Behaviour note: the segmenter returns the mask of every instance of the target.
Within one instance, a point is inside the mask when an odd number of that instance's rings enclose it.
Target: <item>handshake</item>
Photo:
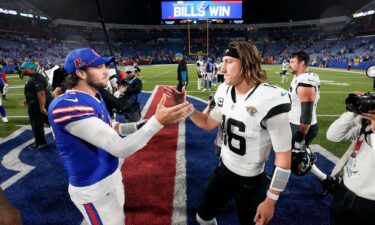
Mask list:
[[[180,93],[176,88],[172,87],[164,87],[164,92],[167,96],[167,97],[171,99],[175,105],[182,104],[180,103],[186,102],[186,88],[185,84],[182,88],[182,90]]]
[[[164,92],[167,96],[167,97],[171,99],[175,105],[177,105],[181,104],[185,102],[187,102],[186,97],[186,86],[184,85],[181,92],[176,89],[177,88],[171,87],[164,87]],[[187,116],[189,117],[190,116],[194,113],[195,109],[193,106],[192,107],[188,112]]]

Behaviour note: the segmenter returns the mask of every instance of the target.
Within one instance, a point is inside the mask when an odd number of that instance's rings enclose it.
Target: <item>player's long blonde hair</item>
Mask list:
[[[247,83],[249,83],[258,84],[267,82],[267,76],[265,71],[261,68],[261,64],[262,60],[259,54],[258,50],[255,45],[250,43],[246,41],[234,41],[229,43],[229,47],[234,48],[237,50],[241,63],[241,77],[245,79]]]

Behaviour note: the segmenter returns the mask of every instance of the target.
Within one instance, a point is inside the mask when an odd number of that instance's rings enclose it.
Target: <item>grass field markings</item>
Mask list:
[[[11,116],[7,115],[7,118],[29,118],[29,116],[21,116],[23,115],[17,116]]]
[[[334,83],[323,83],[327,85],[342,86],[350,86],[350,84],[346,83],[332,82]]]
[[[9,89],[22,89],[26,86],[22,85],[11,85],[10,84]]]
[[[161,77],[161,76],[167,74],[168,76],[170,72],[175,71],[177,70],[174,69],[169,69],[171,70],[167,70],[163,72],[156,74],[158,75],[153,75],[152,78],[156,78]]]
[[[337,72],[342,72],[356,74],[361,74],[365,75],[365,71],[349,71],[342,69],[344,70],[334,69],[321,68],[317,67],[310,67],[311,70],[317,69],[318,70],[330,71]]]
[[[341,115],[332,115],[324,114],[320,114],[322,115],[317,115],[317,117],[338,117]]]
[[[17,78],[21,80],[19,77],[20,76],[8,76],[7,74],[7,79],[13,79]]]
[[[326,93],[341,94],[348,94],[353,92],[351,91],[322,91],[319,93],[323,94],[321,93]]]
[[[335,164],[336,164],[339,159],[338,157],[334,155],[326,149],[321,146],[317,144],[312,144],[314,145],[310,145],[311,148],[313,152],[317,152],[319,153],[329,160]]]

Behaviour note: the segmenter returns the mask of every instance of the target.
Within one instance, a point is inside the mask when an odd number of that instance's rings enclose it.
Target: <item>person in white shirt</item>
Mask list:
[[[196,64],[197,74],[197,89],[200,90],[201,90],[202,86],[201,88],[202,85],[201,82],[202,84],[202,77],[204,77],[204,62],[202,57],[200,55]]]
[[[285,83],[288,82],[288,77],[287,79],[286,74],[288,69],[289,63],[285,60],[283,60],[282,65],[282,71],[280,72],[279,73],[282,79],[281,78],[281,83]]]
[[[333,193],[333,200],[330,207],[331,225],[351,225],[356,224],[367,225],[374,224],[375,218],[375,178],[374,174],[375,170],[375,110],[371,110],[367,113],[358,114],[353,112],[344,112],[337,120],[332,123],[327,132],[327,139],[331,141],[337,142],[349,140],[353,142],[353,146],[345,158],[343,165],[342,172],[343,181],[335,189]]]

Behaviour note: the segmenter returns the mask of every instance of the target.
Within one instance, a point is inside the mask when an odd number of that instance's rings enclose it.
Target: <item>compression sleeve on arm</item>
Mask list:
[[[93,145],[97,146],[107,151],[111,154],[118,157],[124,158],[129,156],[144,147],[152,137],[154,135],[163,128],[163,125],[158,122],[154,115],[152,116],[146,124],[140,129],[122,139],[116,132],[116,131],[107,124],[101,120],[95,117],[92,117],[85,119],[69,123],[65,127],[67,131],[73,135],[82,139]]]
[[[300,123],[310,125],[312,120],[313,114],[314,102],[301,102],[301,112]]]

